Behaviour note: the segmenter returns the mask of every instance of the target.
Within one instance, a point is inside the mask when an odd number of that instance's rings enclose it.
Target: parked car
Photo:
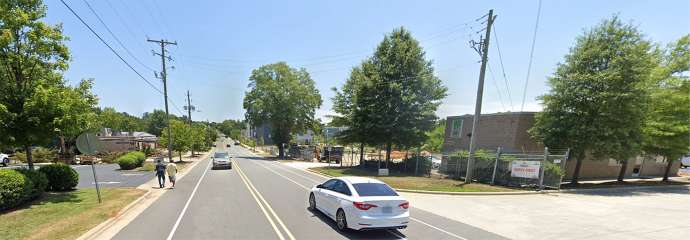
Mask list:
[[[224,168],[231,169],[232,169],[232,164],[231,159],[228,153],[226,152],[215,152],[212,158],[212,169]]]
[[[326,215],[335,221],[338,229],[342,231],[347,229],[362,230],[385,229],[401,229],[406,228],[409,222],[409,203],[393,189],[381,181],[369,178],[359,177],[340,177],[327,180],[327,181],[312,188],[309,195],[309,209],[313,211],[318,210]]]
[[[9,165],[10,161],[9,155],[0,153],[0,163],[2,166],[6,166]]]
[[[690,154],[686,155],[681,158],[681,166],[682,168],[686,168],[690,167]]]
[[[226,147],[229,148],[231,147],[231,144],[226,144]]]
[[[240,145],[240,142],[239,141],[235,141],[234,144],[235,145]]]

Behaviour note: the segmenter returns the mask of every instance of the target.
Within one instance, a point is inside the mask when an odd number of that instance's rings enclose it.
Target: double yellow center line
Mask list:
[[[233,159],[232,164],[235,169],[252,196],[259,206],[265,216],[278,236],[282,240],[286,240],[282,233],[277,226],[276,223],[277,222],[285,233],[286,233],[289,240],[295,240],[295,238],[269,204],[255,187],[243,171],[237,162]]]

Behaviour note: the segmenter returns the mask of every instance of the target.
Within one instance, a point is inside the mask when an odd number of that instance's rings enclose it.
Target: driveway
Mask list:
[[[480,196],[456,196],[403,193],[415,207],[513,239],[683,239],[690,235],[690,187],[686,186],[628,189],[602,189],[582,191],[578,193],[568,193],[529,195]]]

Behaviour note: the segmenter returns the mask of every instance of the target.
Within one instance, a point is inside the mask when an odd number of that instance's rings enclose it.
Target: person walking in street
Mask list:
[[[171,162],[167,165],[166,170],[167,173],[170,181],[172,185],[171,189],[173,189],[175,188],[176,178],[176,174],[178,170],[176,164],[175,164]]]
[[[163,162],[162,159],[158,159],[155,168],[157,179],[158,177],[159,186],[161,189],[165,187],[165,178],[166,166]]]

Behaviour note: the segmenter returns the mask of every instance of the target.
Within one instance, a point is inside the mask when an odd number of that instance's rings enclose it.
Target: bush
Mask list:
[[[32,189],[31,183],[29,179],[25,176],[17,171],[9,169],[0,169],[0,210],[8,209],[18,205],[25,201],[31,193]]]
[[[68,165],[60,163],[40,167],[39,171],[45,174],[48,180],[48,189],[55,191],[61,191],[70,190],[77,186],[79,180],[79,176],[77,172]]]
[[[15,170],[17,171],[25,176],[31,183],[31,191],[30,196],[27,197],[30,199],[34,199],[42,195],[48,186],[49,181],[46,175],[40,171],[27,169],[25,168]]]
[[[145,162],[147,163],[144,163],[140,170],[141,171],[154,171],[155,169],[155,164],[149,162]]]
[[[41,147],[37,147],[32,150],[32,158],[34,163],[51,162],[56,159],[57,155],[57,151],[55,150]],[[16,152],[14,156],[15,160],[22,162],[27,162],[27,157],[25,152]]]
[[[119,165],[121,170],[129,170],[133,169],[137,167],[137,160],[135,156],[128,154],[121,156],[117,161]]]
[[[108,152],[110,153],[106,153],[100,154],[101,161],[105,163],[117,163],[119,157],[123,156],[126,153],[120,152]]]
[[[128,153],[128,154],[134,156],[136,160],[136,163],[137,167],[141,167],[146,159],[146,157],[145,153],[137,151],[136,151]]]

